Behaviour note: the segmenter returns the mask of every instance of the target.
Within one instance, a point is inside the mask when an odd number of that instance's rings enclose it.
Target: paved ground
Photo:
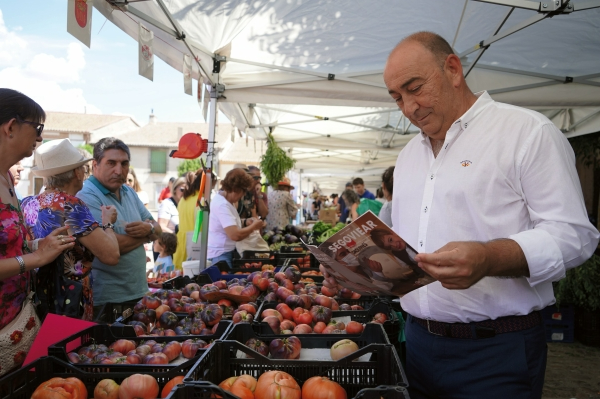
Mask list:
[[[569,344],[561,343],[548,343],[548,360],[543,395],[543,399],[568,399],[572,398],[583,399],[596,398],[600,399],[600,348],[585,346],[577,342]]]

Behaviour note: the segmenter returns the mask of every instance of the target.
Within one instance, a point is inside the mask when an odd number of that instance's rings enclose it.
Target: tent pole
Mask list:
[[[207,167],[211,168],[213,164],[215,138],[217,115],[217,101],[218,93],[216,87],[212,86],[210,91],[209,118],[208,124],[209,124],[208,150],[207,155]],[[207,247],[208,237],[209,219],[210,211],[208,210],[205,214],[203,219],[201,239],[200,256],[200,270],[204,270],[207,265]],[[210,199],[210,196],[212,188],[212,171],[206,175],[205,190],[204,197]]]

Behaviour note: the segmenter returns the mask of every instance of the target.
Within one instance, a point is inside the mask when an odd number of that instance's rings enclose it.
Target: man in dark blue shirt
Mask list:
[[[356,193],[361,199],[363,198],[375,200],[375,198],[374,194],[367,190],[364,186],[364,182],[362,178],[355,178],[352,182],[353,188]]]

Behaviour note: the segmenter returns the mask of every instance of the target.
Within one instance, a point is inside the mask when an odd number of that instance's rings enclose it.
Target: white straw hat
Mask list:
[[[93,158],[85,158],[71,143],[69,139],[59,139],[46,142],[39,146],[35,151],[35,159],[36,165],[31,170],[34,175],[44,177],[54,176],[66,172],[73,170],[89,162]]]

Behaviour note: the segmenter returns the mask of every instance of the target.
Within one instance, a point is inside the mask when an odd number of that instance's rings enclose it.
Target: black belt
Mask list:
[[[465,339],[480,339],[493,337],[498,334],[520,331],[532,328],[542,324],[542,319],[539,311],[535,311],[525,316],[511,316],[501,317],[495,320],[486,320],[478,322],[464,323],[448,323],[422,319],[411,315],[412,320],[426,329],[431,334],[447,337]]]

